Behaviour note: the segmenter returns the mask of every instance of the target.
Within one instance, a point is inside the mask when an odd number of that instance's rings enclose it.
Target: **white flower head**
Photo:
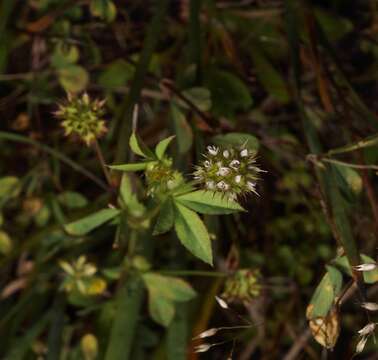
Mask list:
[[[220,167],[217,173],[217,176],[226,176],[230,173],[230,169],[226,167]]]
[[[242,176],[240,175],[236,175],[234,179],[235,183],[239,184],[241,182],[242,178]]]
[[[230,154],[231,153],[227,150],[224,150],[223,153],[223,157],[227,159],[229,158]]]
[[[211,162],[209,160],[205,160],[204,162],[204,166],[207,168],[209,168],[211,166]]]
[[[213,156],[216,156],[218,154],[219,150],[219,148],[215,146],[208,146],[207,149],[209,154]]]

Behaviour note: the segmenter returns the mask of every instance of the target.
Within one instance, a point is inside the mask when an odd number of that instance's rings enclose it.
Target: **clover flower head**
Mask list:
[[[96,295],[101,293],[105,290],[106,286],[106,282],[101,278],[94,275],[97,273],[97,269],[95,265],[88,262],[85,256],[80,256],[77,260],[70,263],[63,260],[59,262],[60,267],[64,270],[65,276],[64,280],[62,284],[62,288],[69,293],[75,291],[85,295]]]
[[[256,165],[256,153],[244,146],[238,147],[221,148],[213,145],[207,147],[207,151],[204,155],[204,160],[197,166],[193,175],[196,183],[203,186],[207,190],[212,191],[221,192],[230,199],[235,199],[240,195],[245,195],[252,192],[258,195],[256,188],[256,182],[259,177],[259,173],[263,171]]]
[[[260,295],[262,286],[261,285],[261,276],[259,270],[240,269],[226,279],[224,289],[221,298],[230,303],[235,302],[242,302],[246,301],[248,302]]]
[[[102,118],[105,112],[104,109],[105,100],[91,100],[88,94],[84,93],[81,97],[78,97],[68,94],[67,100],[63,103],[59,104],[59,109],[54,113],[56,117],[60,119],[63,122],[61,124],[65,131],[65,136],[73,135],[78,137],[87,145],[89,145],[104,134],[107,130],[104,119]]]

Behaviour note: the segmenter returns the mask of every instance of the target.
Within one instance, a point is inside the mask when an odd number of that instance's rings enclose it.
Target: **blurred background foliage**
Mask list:
[[[359,298],[347,274],[339,272],[359,263],[359,252],[377,258],[378,210],[376,195],[377,148],[378,5],[376,1],[234,0],[74,0],[2,0],[0,4],[0,211],[0,265],[1,269],[0,350],[2,359],[170,359],[349,359],[355,351],[356,333],[368,320],[358,304],[361,299],[377,299],[377,286],[364,286],[360,275],[352,275],[362,294]],[[177,243],[174,233],[155,237],[149,254],[127,257],[127,245],[135,242],[133,231],[115,232],[114,222],[74,236],[63,226],[113,203],[120,179],[112,173],[114,187],[108,187],[94,150],[73,138],[65,138],[58,120],[52,115],[67,93],[79,94],[86,90],[93,98],[106,99],[106,124],[109,130],[99,142],[107,165],[135,160],[128,147],[134,105],[139,104],[138,133],[150,147],[169,135],[177,135],[170,153],[177,168],[189,176],[208,144],[230,144],[244,136],[259,152],[259,163],[265,171],[257,189],[261,197],[250,196],[241,200],[248,213],[204,218],[214,242],[214,269],[197,260]],[[342,330],[333,353],[314,342],[306,320],[306,308],[311,299],[320,316],[326,316],[335,305]],[[217,345],[203,354],[194,352],[191,338],[210,327],[246,326],[217,334]],[[175,293],[159,297],[159,303],[148,304],[156,290],[167,285],[156,273],[175,275]],[[150,297],[137,282],[124,287],[126,273],[121,269],[154,270],[143,277]],[[333,294],[310,299],[325,273],[335,286]],[[223,294],[235,310],[226,311],[216,304],[214,296]],[[374,359],[378,346],[370,342],[361,358]],[[141,176],[130,176],[140,197],[144,196]],[[340,292],[346,299],[341,308],[336,300]],[[147,229],[136,241],[151,237]],[[115,329],[113,324],[118,317],[122,324]],[[378,277],[374,274],[367,283],[373,284]]]

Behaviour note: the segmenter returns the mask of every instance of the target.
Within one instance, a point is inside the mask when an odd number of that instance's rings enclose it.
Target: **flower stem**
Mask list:
[[[112,183],[110,174],[106,166],[103,154],[98,142],[96,138],[93,143],[93,146],[96,153],[98,159],[102,167],[103,172],[106,179],[109,185],[112,186]]]

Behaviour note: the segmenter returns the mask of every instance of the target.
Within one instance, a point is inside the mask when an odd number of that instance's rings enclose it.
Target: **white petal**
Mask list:
[[[248,155],[248,149],[244,149],[240,152],[240,156],[243,157],[247,157]]]

